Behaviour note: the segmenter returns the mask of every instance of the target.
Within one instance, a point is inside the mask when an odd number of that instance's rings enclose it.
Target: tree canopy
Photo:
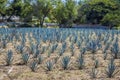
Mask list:
[[[39,25],[41,27],[43,27],[43,23],[45,22],[45,18],[46,19],[50,22],[58,23],[60,27],[72,27],[72,25],[77,23],[78,24],[98,24],[107,26],[112,27],[119,27],[120,25],[120,0],[0,0],[0,16],[1,16],[3,21],[11,21],[11,17],[14,16],[19,16],[21,21],[27,22],[32,21],[33,16],[38,19]]]

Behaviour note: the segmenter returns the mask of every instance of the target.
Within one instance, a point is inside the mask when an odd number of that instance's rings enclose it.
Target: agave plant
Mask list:
[[[24,64],[27,64],[30,56],[28,53],[23,53],[22,55],[22,59]]]
[[[96,59],[94,64],[95,68],[98,68],[99,64],[99,61]]]
[[[54,49],[55,51],[54,46],[53,44],[51,47],[50,45],[50,53],[54,53]]]
[[[86,50],[86,48],[83,48],[80,50],[81,54],[85,54]]]
[[[46,47],[44,45],[41,49],[41,53],[42,55],[45,51]]]
[[[96,77],[98,73],[98,71],[94,68],[92,68],[92,70],[90,74],[92,78],[96,78]]]
[[[62,56],[64,53],[64,49],[60,49],[59,54],[58,52],[59,56]]]
[[[74,50],[71,50],[71,56],[74,56],[75,53]]]
[[[49,51],[48,50],[48,55],[46,56],[50,57],[51,56],[51,52]]]
[[[52,71],[54,63],[52,63],[54,62],[50,60],[46,62],[46,66],[48,71]]]
[[[7,44],[7,43],[4,39],[2,42],[2,48],[6,48]]]
[[[41,64],[43,61],[43,57],[44,56],[40,55],[38,57],[38,64]]]
[[[103,59],[106,60],[107,56],[107,52],[103,53]]]
[[[7,55],[5,57],[6,64],[7,66],[11,65],[11,64],[13,60],[13,54],[12,50],[8,50]]]
[[[18,45],[16,48],[17,52],[21,54],[23,53],[24,46],[22,45]]]
[[[83,69],[84,67],[85,61],[84,63],[84,58],[83,54],[80,54],[78,60],[78,67],[79,69]]]
[[[114,59],[118,59],[120,55],[119,51],[119,47],[118,42],[116,42],[112,45],[114,46],[111,48],[112,55]]]
[[[64,70],[68,69],[68,67],[70,63],[70,57],[68,56],[66,56],[62,58],[62,66]]]
[[[40,53],[41,52],[37,49],[33,56],[35,58],[37,58],[39,55]]]
[[[114,75],[118,73],[118,70],[116,73],[116,67],[114,63],[114,59],[111,59],[109,64],[108,65],[106,72],[106,73],[109,78],[113,77]]]
[[[38,64],[37,61],[33,61],[30,65],[29,68],[30,66],[31,71],[35,72],[37,68]]]
[[[59,58],[60,57],[55,57],[54,59],[54,63],[58,63],[57,62]]]

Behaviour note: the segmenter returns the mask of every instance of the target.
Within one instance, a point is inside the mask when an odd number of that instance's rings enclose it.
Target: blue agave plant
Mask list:
[[[68,56],[66,56],[62,58],[62,66],[64,70],[68,69],[68,68],[70,61],[70,57]]]
[[[83,69],[84,67],[85,61],[84,63],[84,58],[83,54],[80,54],[78,60],[78,67],[79,69]]]
[[[13,59],[13,54],[12,50],[8,50],[7,54],[5,58],[6,64],[8,66],[12,63]]]
[[[116,73],[117,74],[118,70],[117,72],[114,71],[116,71],[116,67],[114,63],[114,59],[113,58],[109,61],[111,62],[109,63],[107,68],[106,73],[109,78],[113,77]]]
[[[48,71],[52,71],[54,63],[52,62],[54,61],[48,60],[50,61],[46,62],[46,66]]]
[[[39,55],[38,58],[38,64],[42,64],[43,60],[43,56],[41,55]]]
[[[37,61],[33,61],[30,65],[29,68],[30,66],[31,71],[35,72],[37,68],[38,64]]]
[[[39,56],[40,52],[39,50],[36,50],[33,56],[35,58],[37,58]]]
[[[23,53],[22,55],[22,59],[24,64],[27,64],[30,56],[28,53]]]

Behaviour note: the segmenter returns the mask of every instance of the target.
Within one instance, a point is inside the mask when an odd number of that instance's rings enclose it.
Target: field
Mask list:
[[[120,31],[114,30],[89,29],[67,29],[63,28],[59,29],[53,29],[31,28],[22,28],[18,29],[11,28],[13,29],[0,29],[0,80],[120,80],[120,51],[119,49],[120,45],[119,40],[120,42],[119,36],[120,38]]]

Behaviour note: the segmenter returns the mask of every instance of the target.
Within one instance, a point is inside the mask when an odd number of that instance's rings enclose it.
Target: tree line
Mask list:
[[[98,24],[107,26],[112,27],[120,27],[120,0],[0,0],[0,15],[2,19],[2,21],[12,21],[11,18],[13,16],[18,16],[20,17],[20,21],[24,22],[28,22],[32,21],[33,15],[34,17],[34,18],[38,19],[39,25],[39,26],[43,27],[43,23],[46,21],[50,22],[51,23],[58,23],[60,27],[72,27],[73,24]],[[7,19],[6,17],[7,15]]]

